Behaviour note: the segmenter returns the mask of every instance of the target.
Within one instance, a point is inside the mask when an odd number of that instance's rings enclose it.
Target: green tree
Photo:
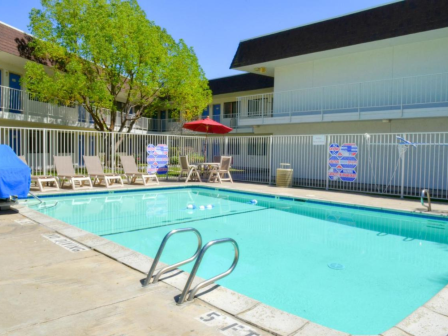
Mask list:
[[[208,87],[208,82],[193,50],[186,45],[183,40],[177,42],[163,29],[147,19],[144,12],[135,0],[41,0],[42,9],[33,9],[30,14],[30,29],[35,38],[30,42],[35,57],[48,60],[50,67],[46,70],[43,65],[29,61],[25,66],[26,72],[23,80],[28,90],[42,100],[82,104],[93,119],[95,128],[100,131],[113,131],[118,124],[120,132],[130,132],[138,119],[163,109],[171,109],[173,117],[181,117],[187,121],[198,117],[211,100],[211,92]]]

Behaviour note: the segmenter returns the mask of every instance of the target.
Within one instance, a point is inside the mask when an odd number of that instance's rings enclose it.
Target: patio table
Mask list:
[[[220,164],[219,162],[206,162],[204,163],[199,163],[197,164],[198,170],[202,178],[203,177],[208,178],[212,170],[219,168]]]

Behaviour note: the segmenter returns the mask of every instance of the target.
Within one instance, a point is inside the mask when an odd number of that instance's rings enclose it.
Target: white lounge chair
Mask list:
[[[160,184],[158,178],[156,174],[151,174],[139,172],[133,156],[120,156],[121,163],[124,171],[124,175],[125,175],[129,184],[136,182],[137,178],[141,178],[143,183],[145,186],[149,185],[152,179],[154,179],[156,184]]]
[[[114,181],[119,184],[115,186],[123,187],[124,185],[121,176],[111,173],[104,173],[100,160],[98,156],[83,156],[84,161],[89,177],[93,178],[93,185],[95,185],[98,181],[99,185],[103,180],[105,183],[105,187],[109,188],[114,185]]]
[[[57,180],[55,176],[49,175],[31,175],[31,182],[35,184],[39,189],[42,192],[54,190],[60,190],[59,185]],[[27,165],[28,165],[25,157],[23,156],[19,156],[20,159]],[[53,184],[56,186],[51,186],[49,185]]]
[[[186,184],[193,176],[191,175],[195,175],[199,181],[200,182],[202,182],[196,165],[190,165],[187,156],[180,156],[179,159],[181,166],[181,171],[178,177],[178,182],[181,179],[183,174],[185,173],[187,174],[185,182]]]
[[[223,181],[229,181],[233,184],[233,180],[231,176],[230,172],[232,157],[230,156],[221,156],[221,158],[219,166],[212,170],[209,177],[209,182],[218,180],[221,184],[222,182]],[[227,175],[229,177],[224,177]]]
[[[91,189],[93,187],[92,182],[90,177],[83,175],[76,174],[76,173],[73,167],[72,160],[70,156],[54,156],[54,163],[56,168],[57,174],[59,181],[61,189],[67,180],[71,185],[72,189],[75,191],[76,187],[77,182],[81,188],[84,187],[85,182]]]

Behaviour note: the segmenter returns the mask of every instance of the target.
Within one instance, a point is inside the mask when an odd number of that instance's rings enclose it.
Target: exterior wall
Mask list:
[[[321,59],[279,67],[275,68],[275,81],[274,92],[286,91],[307,88],[349,83],[372,81],[386,79],[448,72],[448,37],[440,39],[436,39],[361,52],[352,53],[346,55]]]
[[[307,135],[330,134],[352,134],[375,133],[435,132],[446,132],[448,129],[448,117],[442,118],[401,119],[399,120],[388,120],[384,123],[382,120],[364,121],[334,122],[310,123],[303,123],[279,125],[262,125],[254,127],[254,135]]]
[[[227,126],[234,127],[237,121],[229,118],[224,118],[224,103],[229,102],[236,102],[238,97],[249,95],[254,95],[258,94],[271,93],[273,92],[273,88],[269,88],[265,89],[253,90],[217,95],[213,95],[213,101],[209,106],[210,118],[213,119],[212,113],[213,109],[213,105],[220,104],[221,108],[221,118],[220,122]],[[253,133],[248,131],[247,133]]]

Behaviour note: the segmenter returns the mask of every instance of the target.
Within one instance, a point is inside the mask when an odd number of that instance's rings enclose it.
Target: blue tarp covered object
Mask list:
[[[0,199],[8,198],[13,195],[22,198],[27,198],[30,189],[31,179],[31,170],[15,153],[8,145],[0,145]]]

